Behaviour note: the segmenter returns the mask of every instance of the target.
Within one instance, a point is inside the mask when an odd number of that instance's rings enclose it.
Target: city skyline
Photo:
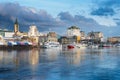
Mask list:
[[[7,28],[13,30],[13,23],[14,23],[16,18],[17,18],[20,25],[20,30],[24,31],[28,31],[29,27],[31,24],[35,24],[38,28],[40,32],[42,32],[50,30],[50,29],[59,33],[65,34],[67,28],[73,25],[78,26],[81,30],[86,32],[87,33],[93,31],[100,31],[104,33],[106,37],[107,36],[118,36],[120,35],[119,31],[120,27],[120,13],[119,15],[120,7],[120,1],[109,0],[103,1],[105,0],[87,0],[83,1],[81,0],[77,1],[69,0],[60,0],[62,1],[50,0],[27,0],[23,1],[23,0],[20,1],[16,0],[3,0],[5,1],[0,0],[0,28]]]

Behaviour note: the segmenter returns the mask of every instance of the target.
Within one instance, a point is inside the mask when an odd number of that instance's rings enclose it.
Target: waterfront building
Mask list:
[[[5,45],[7,41],[11,41],[12,40],[13,42],[14,38],[13,39],[14,32],[10,31],[6,29],[0,29],[0,36],[2,40],[0,40],[2,42],[3,42]]]
[[[46,42],[47,42],[47,35],[41,35],[43,36],[39,36],[39,44],[42,45]]]
[[[117,37],[111,37],[107,38],[107,42],[113,43],[117,43],[120,42],[120,37],[119,36]]]
[[[72,26],[68,28],[67,31],[67,35],[69,38],[73,37],[73,39],[75,35],[76,37],[76,41],[77,43],[80,42],[81,38],[80,28],[75,26]],[[70,40],[71,40],[71,39],[70,38]]]
[[[14,34],[15,33],[6,29],[0,29],[0,35],[4,37],[13,37]]]
[[[68,44],[69,43],[69,39],[65,36],[61,36],[58,41],[62,44]]]
[[[81,36],[80,32],[80,28],[75,26],[72,26],[68,28],[67,31],[67,36]]]
[[[0,45],[6,44],[5,43],[5,41],[2,35],[0,35]]]
[[[85,40],[86,39],[85,36],[85,32],[84,31],[80,31],[81,36],[81,40]]]
[[[92,32],[94,31],[90,32],[87,34],[87,39],[91,40],[100,41],[100,42],[103,41],[103,37],[104,37],[102,32]]]
[[[36,26],[35,25],[31,25],[29,28],[28,36],[30,37],[34,37],[39,36],[39,32]]]
[[[3,37],[9,37],[7,38],[13,37],[14,33],[15,32],[9,31],[5,31],[5,36]]]
[[[78,37],[76,36],[71,36],[67,37],[68,39],[68,43],[78,43]]]
[[[50,42],[57,42],[58,41],[57,34],[54,32],[49,32],[47,35],[47,41]]]
[[[31,25],[29,28],[28,36],[30,41],[36,45],[40,44],[39,43],[39,32],[36,26],[35,25]]]
[[[59,40],[60,43],[62,44],[66,44],[77,43],[78,39],[77,41],[77,36],[62,36]]]

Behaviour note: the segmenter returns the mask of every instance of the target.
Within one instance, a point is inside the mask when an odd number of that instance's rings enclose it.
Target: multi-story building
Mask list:
[[[65,36],[63,36],[59,38],[61,39],[57,40],[62,44],[68,44],[69,42],[67,37]]]
[[[72,26],[68,28],[67,31],[67,36],[81,36],[80,32],[80,28],[75,26]]]
[[[54,32],[49,32],[47,35],[47,41],[52,41],[57,42],[58,41],[57,34]]]
[[[87,34],[87,39],[92,40],[99,41],[103,41],[103,37],[104,37],[102,32],[92,32],[94,31],[90,32]]]
[[[9,31],[6,29],[0,29],[0,37],[1,35],[3,40],[1,41],[5,41],[14,40],[13,36],[14,34],[14,32],[10,31]]]
[[[84,31],[80,31],[81,36],[81,40],[85,40],[85,32]]]
[[[13,37],[14,33],[15,32],[9,31],[6,29],[0,29],[0,35],[4,37]]]
[[[28,34],[29,40],[36,45],[40,44],[39,43],[39,32],[36,26],[35,25],[31,25],[33,26],[30,26]]]
[[[59,42],[62,44],[67,44],[76,43],[77,41],[77,36],[62,36],[61,38],[60,36]]]
[[[36,26],[34,25],[30,26],[29,29],[28,36],[31,37],[39,36],[39,32]]]
[[[115,43],[120,42],[120,37],[110,37],[106,40],[111,43]]]
[[[75,42],[77,42],[77,43],[80,42],[81,38],[80,28],[75,26],[71,26],[70,28],[67,29],[67,36],[68,38],[71,38],[71,37],[76,37],[76,39]],[[71,43],[72,41],[70,41]],[[70,39],[71,40],[71,39]]]

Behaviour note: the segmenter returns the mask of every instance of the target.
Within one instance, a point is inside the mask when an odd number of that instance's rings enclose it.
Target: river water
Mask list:
[[[22,50],[8,50],[0,51],[0,80],[120,80],[120,48],[105,48],[103,49],[83,49],[85,50],[79,49],[64,50],[50,49],[40,49]]]

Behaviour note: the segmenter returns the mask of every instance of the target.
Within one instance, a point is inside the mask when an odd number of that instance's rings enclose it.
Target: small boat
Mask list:
[[[84,44],[78,43],[80,44],[75,44],[76,48],[82,49],[86,49],[87,45],[85,44]]]
[[[42,47],[45,48],[55,48],[62,49],[62,47],[59,42],[45,42]]]
[[[89,45],[88,48],[93,48],[91,49],[98,48],[99,48],[99,45],[93,44],[94,45]]]
[[[85,49],[86,48],[86,44],[76,43],[72,43],[74,44],[69,44],[67,45],[68,49],[74,49],[72,48],[81,49]]]
[[[68,49],[72,49],[75,48],[74,45],[69,45],[71,44],[67,45]]]
[[[102,47],[107,48],[113,47],[113,45],[111,44],[103,44]]]
[[[118,44],[115,44],[115,48],[116,47],[120,48],[120,43],[116,43]]]

